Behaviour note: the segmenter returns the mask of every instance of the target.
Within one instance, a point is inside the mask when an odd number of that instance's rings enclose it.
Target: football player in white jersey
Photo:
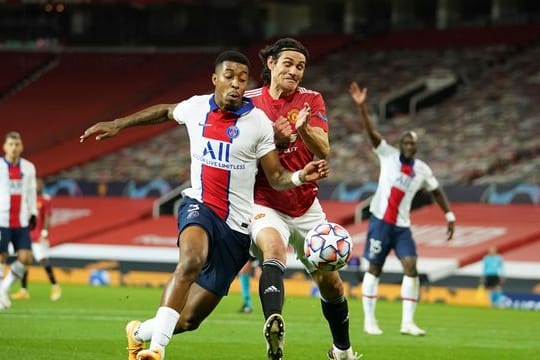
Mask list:
[[[456,218],[443,191],[428,165],[415,157],[417,146],[417,134],[412,131],[404,132],[401,137],[399,149],[389,145],[375,128],[369,116],[366,104],[367,89],[361,89],[355,81],[350,86],[350,93],[361,114],[363,126],[365,128],[380,162],[381,167],[377,189],[371,202],[370,209],[371,214],[364,255],[369,261],[369,269],[363,277],[362,291],[364,314],[364,329],[367,334],[378,335],[383,333],[376,321],[375,314],[379,277],[388,254],[393,249],[402,264],[404,273],[401,290],[402,310],[401,333],[416,336],[425,335],[425,331],[417,326],[414,321],[414,314],[419,296],[419,284],[416,247],[410,229],[410,210],[414,195],[422,188],[431,192],[436,202],[444,213],[447,221],[447,240],[452,239]]]
[[[18,132],[9,132],[5,138],[3,148],[5,155],[0,161],[0,278],[2,277],[8,254],[8,246],[11,242],[18,258],[11,264],[10,271],[0,285],[0,311],[9,308],[11,304],[8,294],[10,288],[14,281],[23,277],[27,266],[32,263],[32,257],[30,232],[36,225],[37,206],[36,193],[36,173],[35,166],[27,160],[21,157],[23,150],[22,138]]]
[[[131,115],[108,122],[101,122],[87,129],[81,137],[81,142],[93,135],[98,140],[112,136],[125,127],[159,123],[171,120],[186,125],[190,141],[191,165],[191,187],[183,192],[184,199],[178,213],[178,230],[179,262],[162,296],[161,304],[154,318],[142,322],[132,321],[125,327],[128,340],[128,360],[164,359],[165,348],[174,333],[195,330],[214,309],[229,290],[229,286],[249,257],[250,239],[248,229],[254,201],[253,191],[257,166],[259,161],[271,185],[279,189],[287,189],[328,176],[328,167],[326,161],[312,161],[302,169],[295,172],[286,171],[280,164],[278,154],[275,149],[273,128],[270,121],[262,111],[254,107],[251,101],[243,96],[248,83],[249,73],[249,62],[246,56],[236,51],[226,51],[217,56],[212,81],[215,87],[213,94],[192,97],[177,104],[156,105]],[[297,116],[306,117],[310,113],[308,109]],[[149,349],[144,349],[145,341],[150,341]]]

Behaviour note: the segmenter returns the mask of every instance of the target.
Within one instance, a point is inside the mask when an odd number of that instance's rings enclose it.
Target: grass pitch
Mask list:
[[[78,286],[63,286],[63,298],[56,302],[49,301],[49,285],[30,284],[31,300],[13,301],[11,310],[0,312],[0,337],[2,344],[0,359],[35,360],[65,360],[126,359],[124,325],[131,319],[144,319],[154,316],[161,294],[161,289],[149,288],[117,288]],[[415,338],[399,334],[401,303],[378,301],[377,312],[380,326],[386,332],[381,336],[368,336],[362,332],[362,315],[361,302],[357,299],[350,299],[351,339],[355,350],[364,354],[364,359],[476,359],[540,359],[540,312],[458,307],[436,304],[420,304],[416,318],[419,325],[428,331],[427,337]],[[263,318],[257,295],[254,293],[255,311],[251,314],[238,314],[242,299],[238,294],[233,294],[224,298],[216,310],[197,331],[175,336],[167,348],[167,360],[178,359],[188,360],[213,359],[265,359],[265,347],[262,335]],[[291,297],[286,300],[284,315],[287,328],[285,358],[292,360],[326,359],[326,352],[331,343],[329,331],[321,313],[319,299],[305,297]]]

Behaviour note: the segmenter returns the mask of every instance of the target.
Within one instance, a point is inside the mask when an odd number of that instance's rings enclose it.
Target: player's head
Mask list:
[[[413,159],[417,151],[417,141],[418,137],[415,131],[405,131],[400,138],[400,151],[403,156],[407,159]]]
[[[235,110],[241,107],[243,95],[248,84],[250,63],[247,57],[238,51],[230,50],[222,52],[218,55],[215,61],[215,68],[212,77],[212,81],[215,87],[214,94],[216,104],[221,108],[225,110]]]
[[[291,38],[283,38],[278,40],[273,44],[266,47],[259,52],[259,56],[262,62],[263,68],[261,75],[264,85],[270,85],[279,87],[286,93],[293,92],[299,85],[303,77],[307,61],[309,55],[308,51],[302,43],[295,39]]]
[[[6,134],[4,143],[3,148],[5,155],[8,161],[12,162],[16,162],[18,161],[23,150],[23,145],[21,135],[17,132],[13,131]]]

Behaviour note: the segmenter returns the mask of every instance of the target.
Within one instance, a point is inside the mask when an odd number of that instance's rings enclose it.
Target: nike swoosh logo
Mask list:
[[[204,127],[208,127],[212,126],[212,124],[200,123],[198,123],[198,125]]]

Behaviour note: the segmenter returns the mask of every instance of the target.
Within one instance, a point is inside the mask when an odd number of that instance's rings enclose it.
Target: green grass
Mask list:
[[[2,344],[0,359],[35,360],[43,359],[62,360],[126,359],[124,327],[128,320],[152,318],[160,298],[161,290],[148,288],[96,288],[84,286],[64,286],[62,300],[53,303],[48,300],[49,286],[40,284],[31,284],[31,300],[13,302],[11,310],[0,312],[0,337]],[[428,330],[428,335],[422,339],[399,335],[400,302],[379,302],[377,310],[380,325],[385,332],[382,336],[367,336],[361,331],[362,311],[360,300],[350,300],[351,337],[354,348],[364,354],[364,359],[538,359],[540,352],[540,312],[456,307],[437,304],[419,304],[416,321]],[[237,314],[241,304],[240,296],[234,294],[225,298],[215,311],[197,331],[175,336],[167,348],[167,359],[265,359],[265,347],[262,336],[262,313],[255,293],[256,308],[253,314]],[[321,314],[319,300],[311,298],[292,297],[287,299],[284,315],[287,327],[285,355],[289,360],[326,359],[325,354],[331,342],[327,325]]]

